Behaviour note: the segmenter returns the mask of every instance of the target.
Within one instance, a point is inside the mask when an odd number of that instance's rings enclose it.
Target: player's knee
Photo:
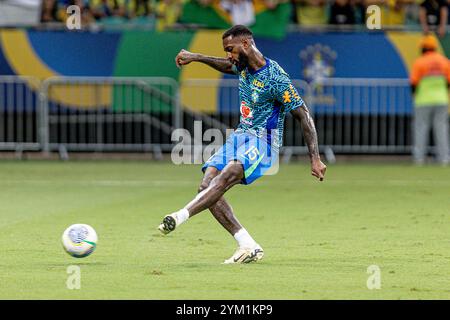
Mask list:
[[[229,170],[223,171],[222,173],[212,180],[214,181],[210,182],[213,184],[213,188],[220,192],[223,192],[227,190],[232,186],[241,180],[241,173],[237,170],[231,169]]]
[[[243,177],[243,169],[241,164],[237,162],[227,167],[221,174],[224,179],[230,183],[234,183],[240,181]]]
[[[198,188],[198,193],[200,193],[201,192],[207,188],[208,188],[208,187],[210,183],[209,181],[202,181]]]
[[[216,177],[211,181],[210,186],[215,192],[224,192],[226,189],[226,179],[220,175]]]
[[[200,192],[208,188],[211,182],[219,173],[220,172],[216,169],[212,167],[209,167],[205,173],[201,183],[198,188],[198,192]]]

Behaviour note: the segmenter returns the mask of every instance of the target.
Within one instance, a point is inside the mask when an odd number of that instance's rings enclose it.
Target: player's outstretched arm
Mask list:
[[[305,141],[308,148],[311,162],[312,175],[316,177],[321,181],[323,181],[326,170],[326,165],[321,162],[320,157],[319,151],[317,134],[314,122],[307,107],[304,102],[301,106],[291,111],[291,113],[301,124]]]
[[[223,73],[232,74],[236,74],[233,69],[233,65],[228,59],[203,55],[198,53],[193,53],[182,49],[177,55],[175,59],[175,63],[179,69],[182,65],[186,65],[192,62],[200,62],[205,64]]]

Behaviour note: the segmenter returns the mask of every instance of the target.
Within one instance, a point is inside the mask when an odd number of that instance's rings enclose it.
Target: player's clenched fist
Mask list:
[[[175,59],[176,64],[179,68],[183,65],[189,64],[191,62],[195,60],[195,58],[196,54],[193,53],[182,49],[177,55]]]
[[[324,164],[319,160],[312,162],[311,167],[312,170],[311,174],[316,177],[321,181],[323,181],[327,166]]]

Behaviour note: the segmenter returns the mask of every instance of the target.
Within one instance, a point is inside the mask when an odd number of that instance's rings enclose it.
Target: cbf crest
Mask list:
[[[303,68],[302,73],[304,77],[308,82],[317,84],[320,86],[323,82],[324,79],[329,78],[333,76],[335,72],[334,64],[337,57],[337,53],[330,48],[330,47],[320,44],[313,45],[307,46],[304,50],[300,51],[299,56],[302,61]]]
[[[327,95],[324,91],[323,85],[325,79],[333,77],[335,73],[335,62],[337,57],[337,53],[327,46],[320,44],[314,44],[306,47],[304,50],[300,51],[299,56],[302,61],[303,70],[302,71],[303,76],[309,83],[313,84],[313,89],[315,93],[315,102],[325,105],[333,105],[334,101],[333,95]]]

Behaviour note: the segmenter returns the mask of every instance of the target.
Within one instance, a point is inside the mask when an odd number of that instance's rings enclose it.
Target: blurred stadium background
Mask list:
[[[172,149],[171,133],[174,128],[183,127],[193,132],[193,121],[202,120],[202,131],[212,128],[224,129],[237,125],[239,114],[236,80],[196,63],[179,70],[174,66],[174,57],[181,48],[222,57],[221,32],[236,22],[250,25],[255,34],[257,45],[265,55],[278,61],[286,69],[314,113],[322,151],[331,162],[340,154],[410,155],[412,141],[411,118],[413,107],[408,77],[413,62],[420,54],[418,44],[424,31],[435,28],[440,36],[440,52],[450,56],[450,38],[438,30],[445,26],[439,10],[447,12],[446,2],[438,2],[434,20],[428,10],[421,21],[421,12],[431,1],[395,0],[391,1],[351,0],[324,1],[320,0],[296,1],[260,0],[251,1],[171,0],[160,1],[140,0],[2,0],[0,7],[0,150],[11,151],[19,158],[26,151],[57,151],[63,157],[74,151],[125,152],[149,152],[159,158]],[[302,136],[292,118],[288,116],[283,159],[288,162],[292,155],[305,154]],[[381,8],[382,30],[368,30],[365,24],[367,5],[376,4]],[[67,7],[77,4],[81,9],[81,30],[69,31],[66,26]]]

